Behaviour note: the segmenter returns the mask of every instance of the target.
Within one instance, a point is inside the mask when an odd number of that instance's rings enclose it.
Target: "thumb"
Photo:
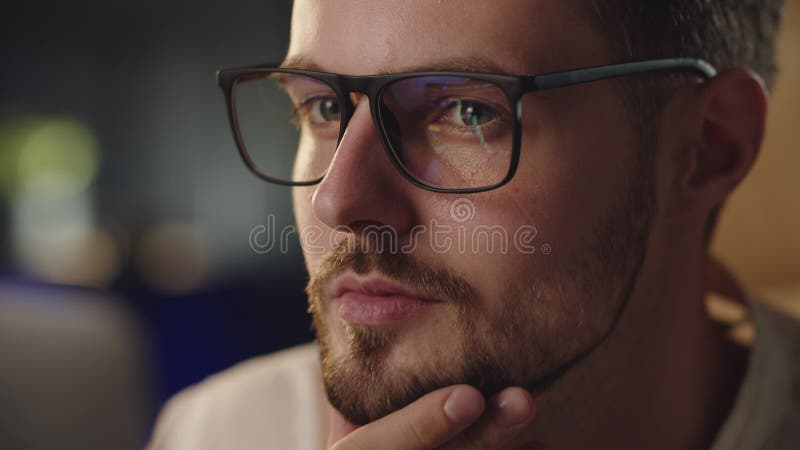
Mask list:
[[[475,388],[465,385],[454,385],[432,392],[422,397],[413,403],[378,420],[357,429],[334,444],[331,450],[362,450],[379,448],[383,450],[431,450],[447,442],[466,429],[480,417],[485,407],[485,399]]]

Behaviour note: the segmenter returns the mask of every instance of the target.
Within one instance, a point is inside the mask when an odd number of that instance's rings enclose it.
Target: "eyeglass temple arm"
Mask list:
[[[708,79],[716,76],[717,70],[709,63],[700,59],[686,58],[670,58],[593,67],[533,76],[528,79],[525,87],[527,91],[551,89],[606,79],[660,71],[692,71]]]

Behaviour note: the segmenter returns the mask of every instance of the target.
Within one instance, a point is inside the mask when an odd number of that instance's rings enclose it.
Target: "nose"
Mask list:
[[[354,233],[359,234],[368,226],[390,226],[399,238],[409,232],[415,222],[411,196],[417,188],[403,178],[387,155],[370,114],[368,101],[353,101],[356,106],[325,177],[318,185],[312,197],[312,211],[317,218],[331,228],[346,227]]]

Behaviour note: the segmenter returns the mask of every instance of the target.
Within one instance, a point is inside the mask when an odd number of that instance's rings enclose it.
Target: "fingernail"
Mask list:
[[[482,396],[474,389],[464,386],[460,386],[452,392],[446,401],[443,408],[446,416],[453,422],[459,424],[470,423],[477,419],[482,414],[484,407],[484,401]]]
[[[533,412],[533,407],[527,394],[520,388],[511,388],[503,391],[496,396],[493,400],[494,419],[497,424],[504,426],[512,426],[520,424],[524,422],[530,418]]]

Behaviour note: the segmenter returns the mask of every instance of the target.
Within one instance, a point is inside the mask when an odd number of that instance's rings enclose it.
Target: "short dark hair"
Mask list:
[[[775,44],[780,26],[784,0],[589,0],[591,20],[606,38],[610,57],[616,62],[675,57],[692,57],[704,59],[720,70],[736,67],[748,67],[762,77],[768,89],[773,87],[776,73]],[[669,94],[663,83],[646,78],[640,81],[627,82],[621,92],[636,127],[640,145],[654,146],[658,135],[657,123]],[[710,211],[705,227],[707,244],[715,228],[721,204]],[[652,158],[655,149],[643,152]]]
[[[592,12],[605,36],[609,36],[610,50],[616,59],[629,60],[682,56],[703,58],[720,69],[735,67],[749,67],[762,76],[768,86],[772,86],[776,69],[774,47],[780,25],[784,0],[590,0]]]

